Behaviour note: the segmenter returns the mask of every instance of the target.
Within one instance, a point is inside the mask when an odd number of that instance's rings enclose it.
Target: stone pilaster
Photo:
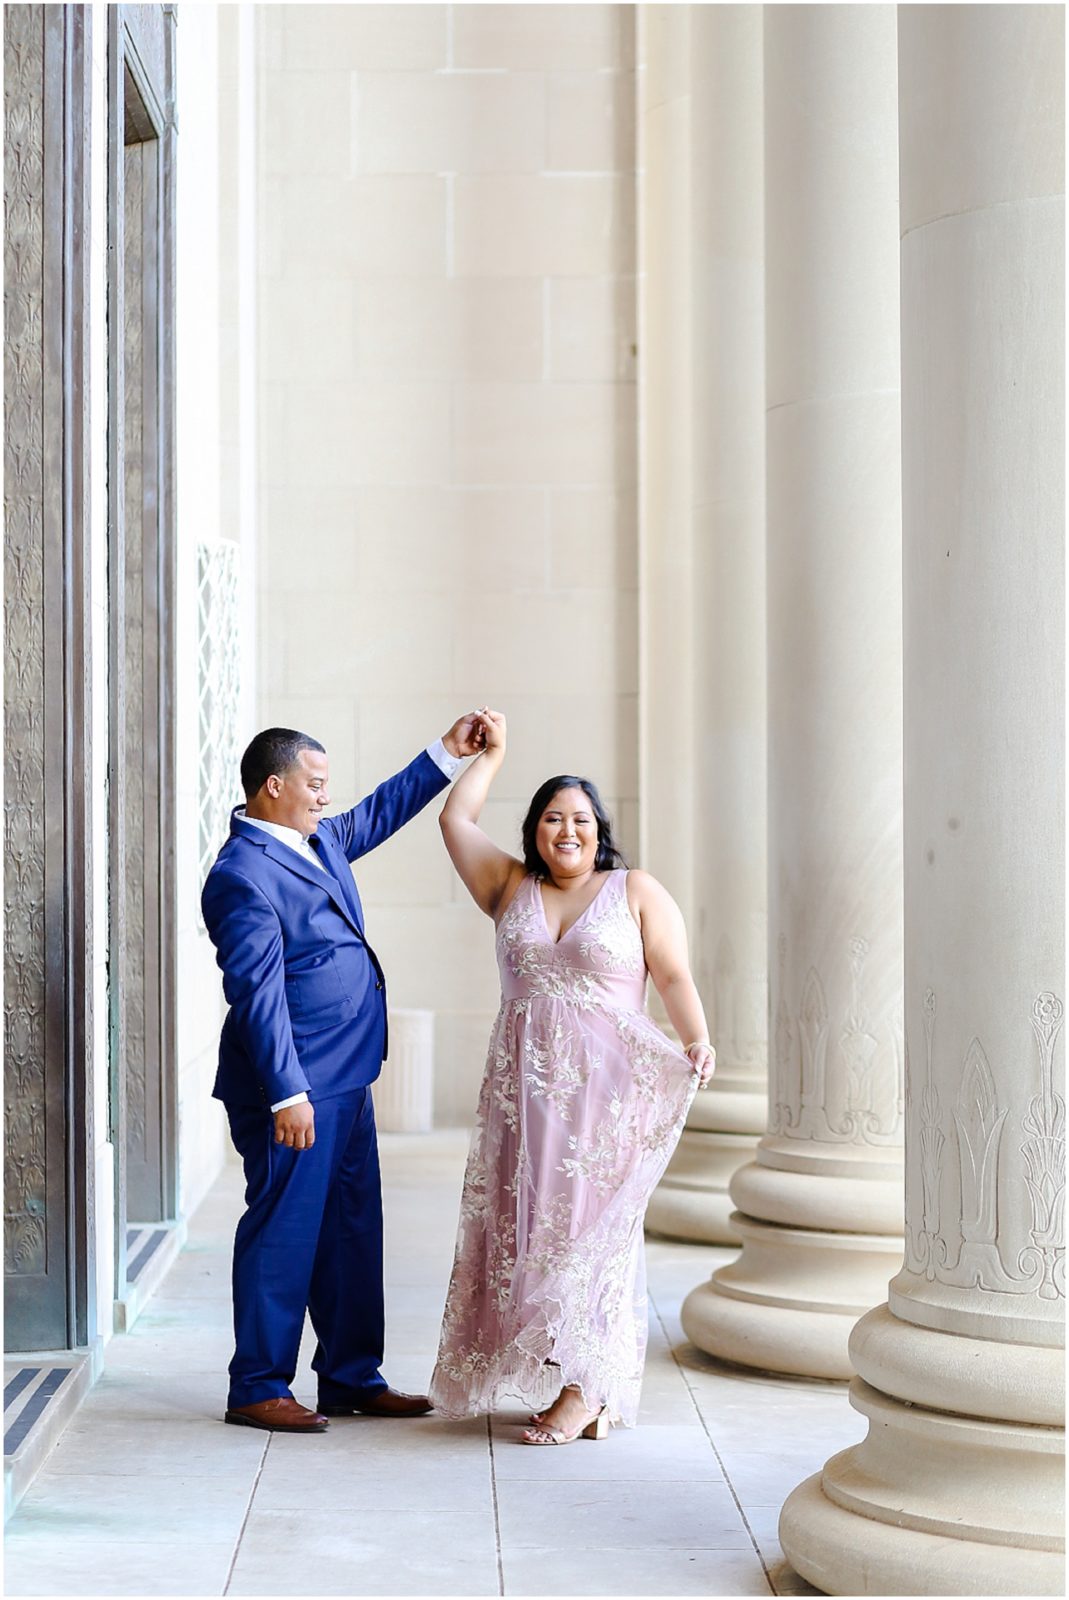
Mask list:
[[[693,631],[694,626],[691,517],[692,443],[690,128],[690,35],[693,6],[637,6],[639,405],[639,861],[665,884],[692,926],[694,868]]]
[[[766,312],[770,1083],[767,1133],[729,1186],[743,1253],[687,1298],[681,1320],[690,1339],[713,1355],[754,1366],[831,1378],[848,1377],[847,1339],[854,1320],[880,1300],[901,1259],[903,1084],[901,866],[901,674],[897,158],[895,12],[890,6],[764,7]]]
[[[434,1087],[434,1013],[426,1009],[391,1009],[389,1017],[389,1058],[374,1085],[373,1094],[376,1122],[380,1131],[395,1133],[422,1133],[431,1131],[433,1124]]]
[[[887,1300],[854,1329],[852,1404],[871,1420],[868,1436],[794,1491],[781,1513],[780,1540],[796,1570],[829,1594],[1063,1594],[1064,1104],[1062,1086],[1064,938],[1063,705],[1064,338],[1063,9],[1055,6],[900,7],[901,219],[905,658],[905,896],[907,1073],[906,1256]]]
[[[666,274],[646,278],[646,293],[660,295],[668,316],[685,334],[678,365],[689,395],[689,413],[677,419],[690,445],[676,460],[687,462],[684,478],[673,481],[687,527],[686,572],[665,595],[669,621],[686,607],[691,660],[679,668],[689,681],[690,727],[680,736],[687,747],[693,798],[689,811],[689,929],[693,964],[718,1054],[713,1089],[697,1097],[679,1147],[646,1213],[650,1230],[671,1236],[721,1244],[738,1240],[730,1224],[729,1178],[752,1155],[765,1122],[767,1060],[765,682],[762,14],[759,6],[656,7],[658,30],[646,35],[650,48],[677,65],[677,157],[690,180],[674,215],[663,219],[686,257],[677,282]],[[670,785],[680,778],[680,755],[661,719],[662,697],[651,696],[646,748]],[[658,872],[663,812],[649,808],[648,863]],[[686,285],[686,309],[676,299],[681,282]]]

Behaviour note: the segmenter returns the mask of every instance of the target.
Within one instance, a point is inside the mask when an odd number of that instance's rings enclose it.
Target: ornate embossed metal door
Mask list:
[[[173,499],[170,482],[173,306],[171,267],[173,180],[173,21],[169,7],[118,6],[110,10],[109,55],[109,552],[111,739],[110,768],[112,1121],[117,1154],[117,1288],[124,1297],[126,1225],[173,1218],[176,1208],[173,940]]]
[[[88,20],[83,7],[14,5],[5,8],[5,284],[4,811],[5,1343],[7,1349],[61,1348],[86,1342],[95,1330],[90,1120],[92,1033],[89,886],[93,874],[89,787],[91,725],[86,667],[90,610],[88,583],[88,411],[83,339],[88,318],[87,231]]]

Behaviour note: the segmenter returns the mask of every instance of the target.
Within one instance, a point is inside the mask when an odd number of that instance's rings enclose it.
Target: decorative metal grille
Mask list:
[[[198,578],[199,816],[199,880],[202,884],[228,834],[230,811],[239,796],[238,716],[240,696],[239,547],[227,540],[215,544],[199,543],[197,552]]]
[[[147,829],[146,802],[153,791],[144,753],[154,698],[146,696],[146,669],[153,670],[153,618],[146,616],[146,589],[154,610],[151,544],[146,573],[146,525],[155,521],[156,499],[145,500],[153,478],[153,432],[144,399],[155,332],[145,317],[144,207],[146,199],[141,146],[134,144],[125,149],[124,204],[122,360],[124,368],[123,471],[125,513],[123,535],[124,620],[122,629],[124,722],[122,732],[123,780],[119,793],[124,812],[123,836],[125,939],[119,999],[123,1012],[123,1059],[125,1064],[127,1149],[140,1166],[151,1160],[149,1150],[157,1119],[151,1115],[152,1081],[159,1078],[158,1052],[146,1014],[152,959],[145,942],[151,918],[147,872],[158,873],[158,858]],[[151,1211],[142,1212],[135,1202],[134,1215],[154,1215]]]

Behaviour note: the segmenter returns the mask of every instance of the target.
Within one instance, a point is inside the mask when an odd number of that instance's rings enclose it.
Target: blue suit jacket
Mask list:
[[[232,1104],[270,1105],[304,1090],[315,1100],[370,1084],[378,1075],[386,1052],[386,995],[383,969],[365,938],[361,902],[348,864],[389,838],[448,784],[447,778],[425,752],[348,812],[320,820],[313,844],[328,871],[322,872],[285,844],[235,813],[231,820],[231,834],[210,871],[202,895],[203,916],[223,973],[224,992],[230,1007],[222,1029],[214,1096]]]

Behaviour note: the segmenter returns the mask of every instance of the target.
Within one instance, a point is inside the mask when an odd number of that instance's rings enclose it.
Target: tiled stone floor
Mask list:
[[[727,1253],[695,1246],[650,1241],[651,1337],[639,1429],[615,1431],[605,1443],[539,1451],[514,1444],[520,1409],[469,1422],[339,1420],[324,1437],[288,1438],[220,1425],[230,1349],[229,1249],[241,1194],[240,1174],[229,1168],[191,1224],[189,1242],[134,1329],[109,1345],[105,1371],[30,1489],[7,1530],[5,1588],[10,1595],[430,1595],[753,1595],[813,1593],[784,1563],[776,1538],[778,1507],[792,1487],[864,1431],[842,1388],[745,1374],[716,1365],[684,1341],[677,1319],[681,1300]],[[466,1137],[458,1132],[383,1138],[387,1225],[388,1377],[398,1388],[419,1389],[429,1377],[451,1256]],[[306,1347],[294,1392],[310,1404],[315,1394]]]

